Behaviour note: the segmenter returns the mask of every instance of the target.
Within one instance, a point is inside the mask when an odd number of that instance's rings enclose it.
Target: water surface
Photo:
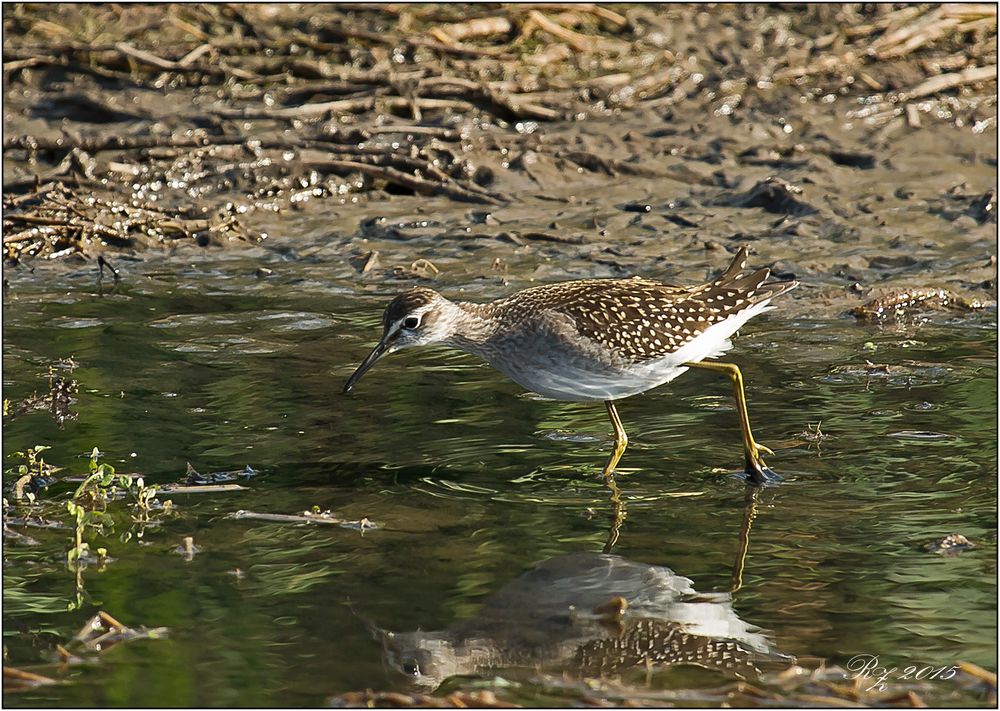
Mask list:
[[[394,288],[383,284],[357,290],[345,279],[324,277],[324,257],[294,258],[279,250],[261,249],[126,264],[126,280],[115,292],[99,295],[90,268],[56,274],[21,274],[4,307],[4,398],[16,400],[44,387],[48,365],[71,356],[78,364],[78,418],[59,425],[43,411],[5,423],[4,456],[37,443],[51,444],[48,460],[80,474],[94,445],[118,468],[161,484],[182,479],[188,462],[202,473],[251,467],[259,473],[238,492],[171,496],[178,512],[136,540],[102,539],[114,561],[84,571],[85,603],[71,612],[75,579],[64,563],[70,532],[26,529],[39,546],[5,545],[4,639],[9,663],[21,667],[44,661],[99,608],[130,625],[167,626],[170,637],[118,646],[94,666],[73,668],[69,683],[7,697],[11,705],[314,705],[347,690],[412,688],[387,662],[372,627],[400,632],[448,630],[481,614],[484,600],[557,555],[600,552],[608,538],[613,508],[599,474],[612,439],[603,406],[548,401],[526,393],[471,357],[438,348],[397,354],[383,360],[348,397],[340,393],[343,382],[377,338],[381,309]],[[968,314],[936,313],[927,322],[896,326],[857,325],[851,317],[812,314],[807,302],[788,299],[788,305],[753,321],[740,336],[730,359],[742,365],[757,438],[777,451],[768,461],[785,479],[757,494],[741,589],[731,597],[732,612],[744,623],[763,628],[777,653],[844,664],[856,654],[877,654],[887,665],[972,663],[996,668],[996,310]],[[736,414],[727,381],[693,371],[667,386],[619,404],[631,441],[617,476],[626,515],[614,553],[641,564],[668,568],[704,595],[729,591],[747,507]],[[372,531],[227,519],[237,509],[291,514],[315,507],[378,524]],[[978,547],[955,557],[933,555],[923,545],[951,533],[965,534]],[[665,688],[720,680],[657,671],[650,683]],[[477,298],[504,288],[469,277],[458,285]],[[189,562],[173,550],[190,535],[201,551]],[[41,494],[59,500],[76,485],[62,483]],[[276,270],[268,279],[254,276],[260,262]]]

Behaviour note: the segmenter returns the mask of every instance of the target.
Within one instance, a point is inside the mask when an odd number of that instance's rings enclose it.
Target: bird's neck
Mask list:
[[[454,309],[451,315],[453,322],[453,333],[447,340],[445,344],[482,357],[482,348],[496,335],[497,323],[493,317],[491,304],[480,304],[468,302],[452,302]]]

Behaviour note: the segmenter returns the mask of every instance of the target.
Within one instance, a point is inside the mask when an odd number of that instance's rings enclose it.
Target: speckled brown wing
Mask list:
[[[668,620],[638,618],[625,620],[615,633],[589,640],[577,648],[574,657],[575,667],[591,674],[614,674],[647,663],[662,665],[687,664],[731,673],[744,678],[761,672],[759,666],[764,662],[782,660],[778,654],[757,651],[739,640],[710,637],[687,633],[684,625]]]
[[[640,278],[583,280],[528,289],[511,297],[505,305],[512,312],[531,313],[556,312],[572,319],[578,334],[612,352],[617,358],[634,364],[669,355],[694,339],[710,327],[760,302],[774,297],[794,287],[796,282],[765,283],[770,271],[765,268],[743,275],[747,257],[746,249],[741,249],[727,269],[713,281],[694,287],[677,287]]]

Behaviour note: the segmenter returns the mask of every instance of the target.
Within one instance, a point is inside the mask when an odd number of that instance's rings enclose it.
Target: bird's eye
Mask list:
[[[411,676],[415,676],[419,673],[419,669],[415,662],[407,662],[402,665],[402,669],[405,674]]]
[[[419,323],[419,319],[416,317],[409,317],[404,320],[403,326],[408,329],[414,329],[418,327]]]

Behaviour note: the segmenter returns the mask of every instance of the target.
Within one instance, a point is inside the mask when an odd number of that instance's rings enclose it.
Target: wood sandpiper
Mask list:
[[[749,482],[762,485],[772,476],[761,455],[774,452],[755,441],[751,431],[741,371],[735,364],[705,361],[717,357],[733,347],[729,338],[751,318],[769,309],[770,300],[798,286],[796,281],[767,282],[770,272],[766,267],[745,274],[748,252],[742,246],[727,269],[714,280],[695,287],[672,286],[638,277],[627,279],[589,279],[532,287],[490,303],[452,302],[431,289],[416,287],[396,297],[383,312],[383,337],[344,385],[345,394],[385,354],[418,345],[443,344],[477,356],[525,388],[546,397],[569,401],[604,401],[614,430],[614,448],[603,473],[610,477],[629,442],[614,402],[667,383],[693,367],[727,375],[734,386]]]

